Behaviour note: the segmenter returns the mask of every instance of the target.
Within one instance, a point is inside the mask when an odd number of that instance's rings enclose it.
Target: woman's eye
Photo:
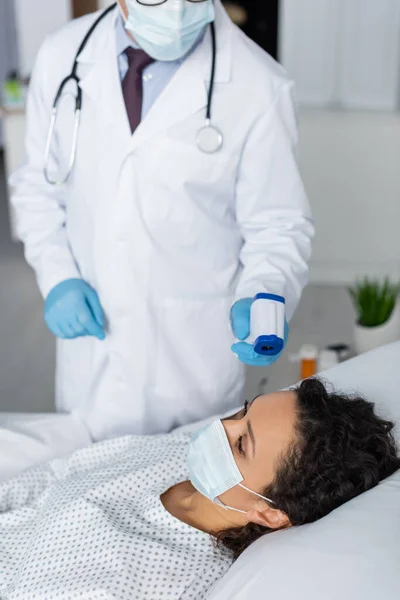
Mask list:
[[[249,403],[247,400],[244,405],[244,412],[243,416],[246,416],[248,412],[249,407]]]
[[[243,436],[239,436],[237,444],[237,447],[240,455],[245,456],[245,454],[243,448]]]

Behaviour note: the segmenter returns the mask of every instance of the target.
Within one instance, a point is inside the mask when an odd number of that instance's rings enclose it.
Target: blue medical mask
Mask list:
[[[144,51],[155,60],[166,61],[173,61],[184,57],[194,46],[202,34],[205,27],[215,19],[215,10],[212,0],[207,0],[203,2],[189,2],[185,0],[168,0],[164,4],[153,6],[143,5],[135,0],[127,0],[128,16],[126,20],[126,28],[133,36],[135,40]]]
[[[229,490],[238,485],[242,488],[274,505],[271,500],[249,489],[241,483],[244,479],[238,468],[233,455],[226,432],[221,420],[218,420],[200,430],[193,435],[189,445],[187,463],[192,485],[203,495],[213,502],[222,506],[227,509],[246,514],[246,512],[223,504],[218,497]]]

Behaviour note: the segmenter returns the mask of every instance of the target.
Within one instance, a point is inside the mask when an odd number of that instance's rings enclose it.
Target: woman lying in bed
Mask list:
[[[6,599],[144,599],[203,599],[213,584],[248,545],[268,532],[317,520],[352,498],[373,487],[400,467],[392,434],[393,423],[380,419],[366,401],[329,393],[318,380],[307,380],[296,390],[259,397],[232,418],[216,422],[193,437],[183,433],[151,437],[126,437],[99,444],[26,472],[0,486],[0,597]]]

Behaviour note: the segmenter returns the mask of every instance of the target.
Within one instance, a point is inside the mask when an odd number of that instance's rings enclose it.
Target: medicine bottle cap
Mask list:
[[[318,357],[318,348],[314,345],[303,345],[300,349],[299,354],[300,360],[316,360]]]

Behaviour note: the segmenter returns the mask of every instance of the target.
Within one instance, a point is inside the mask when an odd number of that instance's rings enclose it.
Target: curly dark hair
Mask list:
[[[353,498],[374,487],[382,480],[396,472],[400,467],[400,460],[392,432],[395,424],[376,416],[373,404],[358,396],[344,395],[328,390],[322,381],[314,378],[303,381],[295,390],[297,394],[297,439],[280,462],[274,481],[263,491],[263,495],[272,499],[278,508],[285,512],[294,527],[316,521]],[[226,530],[217,535],[217,543],[231,551],[235,559],[252,543],[273,530],[251,523],[244,527]]]

